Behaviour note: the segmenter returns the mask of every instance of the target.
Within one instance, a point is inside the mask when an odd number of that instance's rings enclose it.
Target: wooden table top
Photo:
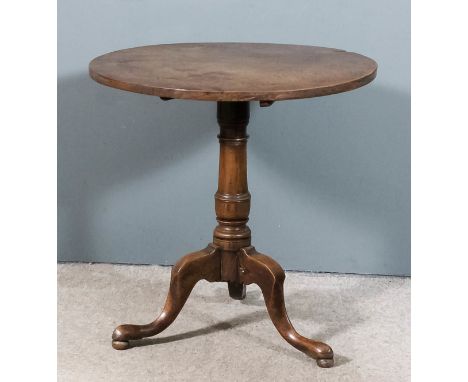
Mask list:
[[[101,84],[128,91],[168,98],[221,101],[272,101],[316,97],[348,91],[362,86],[372,81],[376,77],[377,63],[371,59],[358,54],[341,50],[320,47],[296,45],[252,43],[182,43],[139,47],[117,51],[100,56],[90,62],[89,71],[92,78]]]

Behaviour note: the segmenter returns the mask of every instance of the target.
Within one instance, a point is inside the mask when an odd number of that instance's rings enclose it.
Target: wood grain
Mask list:
[[[184,43],[136,47],[106,54],[92,60],[89,66],[89,72],[92,78],[102,84],[123,90],[168,98],[220,101],[264,101],[273,101],[315,97],[348,91],[362,86],[372,81],[376,75],[377,65],[375,61],[359,54],[331,48],[297,45],[252,43]]]

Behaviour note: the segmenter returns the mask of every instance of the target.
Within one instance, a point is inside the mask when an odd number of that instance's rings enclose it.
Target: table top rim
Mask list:
[[[203,43],[177,43],[148,45],[116,50],[96,57],[89,63],[89,74],[92,79],[103,85],[126,91],[172,99],[219,101],[277,101],[310,98],[346,92],[363,86],[369,83],[376,77],[378,65],[374,60],[361,54],[340,49],[309,45],[291,44],[263,43],[223,42],[207,42]],[[172,48],[181,47],[197,47],[236,46],[249,47],[291,48],[309,50],[317,49],[327,52],[340,54],[347,58],[360,59],[368,65],[361,75],[351,78],[347,81],[331,82],[323,86],[312,86],[297,87],[293,89],[276,89],[256,91],[252,90],[245,91],[233,90],[215,90],[179,88],[169,86],[151,85],[130,81],[103,73],[99,66],[103,62],[115,55],[117,56],[126,52],[144,49],[160,49],[166,47]]]

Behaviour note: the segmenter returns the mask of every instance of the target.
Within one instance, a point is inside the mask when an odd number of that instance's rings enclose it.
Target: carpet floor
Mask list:
[[[115,326],[122,323],[149,323],[162,308],[168,288],[170,276],[170,267],[99,264],[58,264],[58,381],[65,381],[252,381],[410,381],[410,279],[398,277],[339,275],[287,272],[285,287],[286,303],[290,318],[298,331],[305,336],[323,341],[332,346],[336,355],[335,368],[320,369],[314,361],[292,347],[281,338],[272,324],[265,309],[260,289],[255,285],[248,286],[246,300],[238,301],[229,298],[226,284],[202,281],[197,284],[180,315],[170,327],[154,338],[138,341],[138,346],[125,351],[115,351],[111,346],[111,334]]]

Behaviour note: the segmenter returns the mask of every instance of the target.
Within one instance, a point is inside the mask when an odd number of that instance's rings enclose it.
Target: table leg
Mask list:
[[[156,335],[168,327],[174,321],[184,305],[196,283],[203,279],[210,281],[220,281],[220,255],[219,248],[213,245],[210,245],[203,250],[186,255],[177,262],[172,269],[171,274],[171,279],[169,291],[163,310],[155,320],[149,324],[143,325],[126,324],[118,326],[114,331],[112,337],[112,346],[118,350],[124,350],[130,347],[129,340],[135,340]]]
[[[280,334],[287,342],[299,350],[316,360],[318,365],[325,368],[333,366],[334,362],[334,355],[331,347],[323,343],[303,337],[295,329],[290,321],[285,307],[283,285],[285,277],[285,273],[279,264],[270,257],[257,252],[253,246],[241,249],[239,256],[240,256],[241,280],[244,284],[250,284],[254,283],[259,286],[263,294],[269,315],[273,323]]]

